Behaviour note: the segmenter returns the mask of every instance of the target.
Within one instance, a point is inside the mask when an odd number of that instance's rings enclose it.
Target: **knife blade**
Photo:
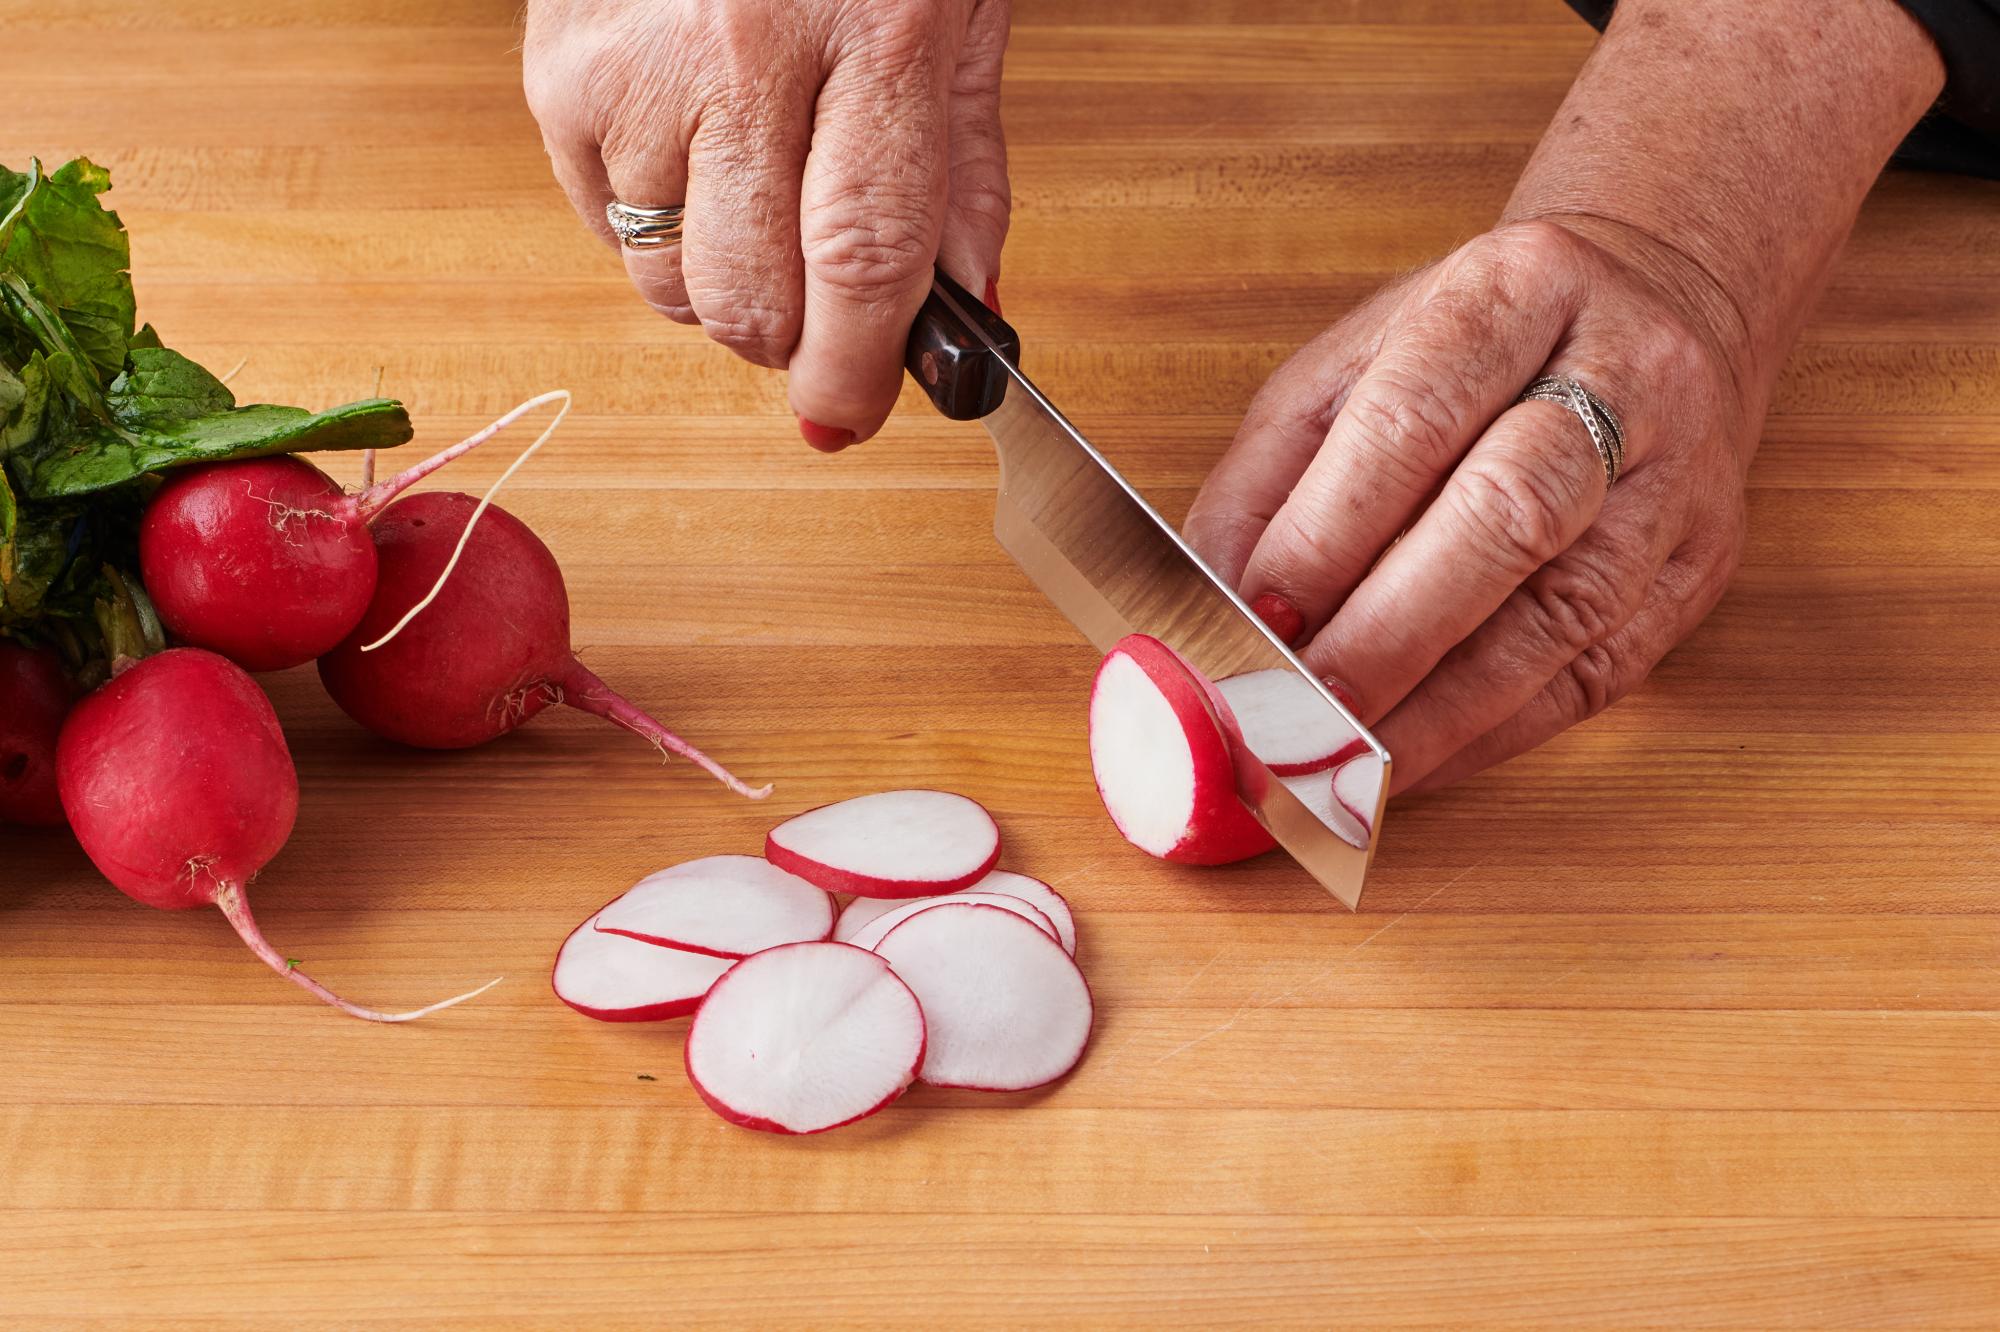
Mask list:
[[[1101,653],[1130,633],[1149,634],[1167,644],[1212,681],[1271,669],[1293,673],[1306,684],[1287,693],[1302,700],[1302,724],[1339,721],[1378,762],[1355,764],[1343,802],[1362,825],[1337,831],[1286,785],[1310,779],[1277,777],[1252,757],[1239,767],[1239,793],[1280,845],[1324,888],[1350,908],[1357,906],[1382,825],[1391,762],[1388,752],[1210,568],[1174,529],[1021,371],[1018,334],[940,271],[911,333],[908,370],[946,416],[980,422],[994,441],[1001,462],[994,531],[1001,545],[1045,595]],[[1330,711],[1325,717],[1309,715],[1319,705]],[[1330,792],[1334,777],[1320,773]]]

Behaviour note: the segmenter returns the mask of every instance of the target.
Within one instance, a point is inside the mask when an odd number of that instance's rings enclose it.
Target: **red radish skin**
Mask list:
[[[755,856],[719,855],[682,863],[648,876],[598,913],[595,928],[654,945],[734,960],[787,943],[822,941],[830,936],[836,919],[832,900],[825,892]]]
[[[879,898],[914,898],[948,894],[975,883],[994,868],[1000,853],[1000,833],[990,814],[974,800],[947,792],[920,789],[876,793],[818,807],[787,820],[767,833],[765,857],[775,865],[827,891]]]
[[[659,946],[597,929],[595,914],[572,931],[560,949],[551,974],[551,988],[562,1002],[588,1017],[605,1022],[654,1022],[687,1016],[696,1011],[708,989],[735,961]]]
[[[1357,825],[1353,830],[1341,832],[1343,837],[1358,848],[1366,849],[1371,839],[1383,774],[1382,760],[1372,752],[1364,752],[1345,761],[1333,774],[1331,784],[1332,797],[1339,810]]]
[[[296,773],[277,717],[261,689],[242,669],[212,652],[183,648],[160,653],[131,666],[76,705],[64,725],[58,746],[57,773],[63,808],[85,853],[115,886],[142,903],[168,911],[215,905],[254,953],[281,976],[349,1015],[381,1023],[411,1020],[471,997],[488,987],[410,1012],[390,1013],[353,1005],[314,980],[267,942],[251,914],[244,887],[286,844],[299,806]]]
[[[917,912],[891,930],[875,949],[915,994],[924,1011],[930,1046],[918,1075],[929,1085],[988,1091],[1022,1091],[1049,1084],[1073,1070],[1088,1042],[1094,1016],[1091,992],[1081,972],[1055,939],[1021,917],[988,905],[945,903]]]
[[[571,650],[569,606],[562,574],[551,552],[524,523],[497,505],[490,505],[457,551],[479,502],[455,492],[424,492],[396,501],[374,523],[379,569],[374,599],[352,634],[319,661],[319,673],[331,697],[353,720],[380,736],[419,748],[454,749],[482,744],[514,730],[552,704],[563,704],[616,723],[668,753],[689,759],[739,794],[761,799],[771,788],[752,788],[622,697],[581,663]],[[440,588],[437,580],[457,553],[457,568]],[[383,645],[368,649],[404,619],[408,622]],[[407,614],[436,593],[413,619]]]
[[[962,899],[982,900],[987,896],[1004,896],[1024,902],[1050,921],[1059,941],[1073,958],[1076,950],[1076,930],[1073,913],[1064,897],[1043,881],[1010,871],[994,870],[973,885],[954,894],[916,901],[944,902]],[[854,942],[871,923],[896,910],[905,903],[895,899],[856,897],[841,911],[832,935],[835,941]]]
[[[0,641],[0,823],[45,827],[61,826],[65,821],[57,783],[57,741],[73,697],[73,689],[54,654]]]
[[[1019,916],[1060,942],[1054,922],[1043,911],[1022,899],[1001,893],[982,893],[962,889],[959,893],[893,903],[891,910],[857,929],[848,941],[856,946],[873,950],[888,933],[905,920],[921,911],[945,904],[977,904],[991,906]]]
[[[322,471],[296,456],[272,456],[170,470],[142,517],[139,533],[140,574],[165,627],[181,642],[215,651],[253,672],[276,671],[304,664],[328,652],[352,632],[370,605],[378,575],[377,552],[368,523],[406,488],[489,439],[527,412],[567,393],[533,398],[462,442],[383,482],[351,496]]]
[[[1225,729],[1229,719],[1216,709],[1201,677],[1160,641],[1140,634],[1122,639],[1103,660],[1093,686],[1089,730],[1091,756],[1098,792],[1122,837],[1148,854],[1177,863],[1209,865],[1233,863],[1270,850],[1276,843],[1238,796],[1238,749]]]
[[[796,1136],[827,1131],[873,1115],[900,1097],[926,1061],[927,1021],[914,993],[879,956],[844,943],[811,942],[772,948],[735,964],[708,992],[690,1028],[683,1056],[688,1079],[704,1102],[729,1123],[755,1130]]]

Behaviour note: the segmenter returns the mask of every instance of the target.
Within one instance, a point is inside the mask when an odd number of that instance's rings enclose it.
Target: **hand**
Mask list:
[[[693,324],[753,363],[790,370],[789,400],[809,441],[831,450],[875,433],[897,399],[906,336],[937,263],[991,303],[1011,204],[997,100],[1010,0],[528,0],[523,84],[559,180],[584,221],[615,247],[603,210],[613,198],[638,206],[686,206],[681,244],[622,251],[627,270],[644,298],[668,318]]]
[[[1629,692],[1716,604],[1738,562],[1744,534],[1744,477],[1769,385],[1738,385],[1736,367],[1772,359],[1745,355],[1673,295],[1674,253],[1626,229],[1599,229],[1596,241],[1557,221],[1507,224],[1379,294],[1287,362],[1257,396],[1232,447],[1210,475],[1186,522],[1190,540],[1283,633],[1295,636],[1307,665],[1340,688],[1394,756],[1395,790],[1442,785],[1535,746]],[[1514,401],[1542,373],[1572,375],[1613,407],[1626,431],[1625,469],[1607,495],[1604,469],[1581,420],[1559,403]]]

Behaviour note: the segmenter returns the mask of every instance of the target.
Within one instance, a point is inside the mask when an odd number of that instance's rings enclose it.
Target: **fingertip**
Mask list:
[[[1286,597],[1274,592],[1265,592],[1251,601],[1251,610],[1288,646],[1296,645],[1303,629],[1303,615]]]
[[[989,277],[985,285],[983,296],[983,303],[997,315],[1004,315],[997,292],[997,278]]]
[[[855,432],[849,429],[820,424],[801,415],[796,418],[800,434],[811,447],[824,453],[835,453],[843,450],[856,441]]]

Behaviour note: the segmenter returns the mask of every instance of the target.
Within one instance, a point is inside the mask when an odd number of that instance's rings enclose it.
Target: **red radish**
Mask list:
[[[1367,836],[1366,827],[1335,800],[1331,773],[1320,772],[1280,778],[1281,782],[1298,798],[1303,805],[1347,843],[1365,849]]]
[[[1283,777],[1329,770],[1368,746],[1305,677],[1293,670],[1276,668],[1240,674],[1216,682],[1221,694],[1227,699],[1245,745],[1275,775]]]
[[[1372,750],[1352,757],[1334,771],[1331,786],[1334,801],[1341,811],[1358,825],[1352,836],[1343,832],[1343,837],[1359,848],[1366,849],[1372,834],[1383,778],[1383,762]]]
[[[771,788],[751,788],[618,694],[578,661],[569,644],[569,605],[561,571],[549,550],[524,523],[493,504],[476,526],[467,528],[481,504],[458,492],[424,492],[390,505],[374,525],[380,570],[373,601],[354,632],[318,662],[321,677],[332,698],[352,719],[384,738],[422,748],[449,749],[473,746],[509,733],[552,704],[564,704],[617,723],[671,754],[687,758],[740,794],[761,799]],[[454,560],[456,572],[439,584]]]
[[[875,950],[918,997],[929,1031],[929,1046],[919,1077],[933,1085],[996,1091],[1021,1091],[1051,1082],[1074,1068],[1087,1042],[1094,1017],[1091,993],[1079,969],[1054,939],[1019,916],[986,905],[946,903],[917,912],[888,933]]]
[[[268,700],[248,674],[220,656],[198,649],[176,649],[146,658],[76,705],[62,729],[56,768],[63,807],[83,850],[114,885],[146,905],[169,910],[215,905],[255,954],[280,975],[352,1016],[382,1022],[406,1021],[468,999],[488,987],[410,1012],[386,1013],[351,1004],[311,978],[266,941],[250,912],[243,888],[286,843],[299,805],[295,771],[281,728]]]
[[[773,864],[828,891],[883,898],[910,898],[952,893],[983,878],[997,862],[1000,846],[998,827],[983,806],[965,797],[935,790],[904,790],[878,793],[815,808],[782,823],[767,834],[765,856]]]
[[[827,940],[834,924],[833,900],[823,891],[755,856],[717,855],[681,864],[648,876],[597,914],[596,929],[652,944],[733,959],[788,943]]]
[[[331,650],[353,631],[370,604],[378,576],[377,551],[368,525],[402,490],[489,439],[530,410],[560,398],[567,411],[568,393],[560,391],[529,400],[472,436],[390,479],[351,496],[315,466],[295,456],[252,458],[172,470],[149,503],[139,527],[140,574],[165,626],[182,642],[216,651],[251,671],[274,671],[303,664]]]
[[[34,826],[61,826],[65,821],[58,789],[56,757],[59,733],[71,705],[73,690],[55,655],[0,641],[0,822]]]
[[[855,946],[872,950],[894,928],[910,917],[924,910],[948,903],[971,903],[992,906],[1019,916],[1060,942],[1055,926],[1047,915],[1032,905],[1018,898],[998,893],[980,893],[964,890],[959,893],[893,903],[891,910],[859,927],[848,941]]]
[[[814,1134],[872,1115],[900,1096],[925,1061],[927,1019],[911,989],[876,955],[846,944],[812,941],[767,950],[735,964],[707,994],[690,1029],[684,1050],[688,1077],[702,1099],[723,1118],[742,1127],[785,1134]]]
[[[659,1021],[693,1013],[712,984],[733,965],[733,960],[655,945],[597,929],[598,918],[594,916],[571,932],[559,951],[552,973],[553,992],[565,1003],[589,1017],[612,1022]]]
[[[1076,942],[1074,917],[1066,900],[1046,883],[1028,876],[996,869],[974,884],[958,893],[929,899],[917,899],[918,902],[939,902],[973,898],[975,894],[1012,897],[1031,906],[1050,921],[1066,952],[1074,957]],[[831,937],[835,940],[852,942],[870,923],[900,908],[898,900],[856,897],[842,910]]]
[[[1093,686],[1089,724],[1090,756],[1099,793],[1121,836],[1150,855],[1181,863],[1222,865],[1270,850],[1276,844],[1238,795],[1235,749],[1201,678],[1158,639],[1130,634],[1104,657]]]

